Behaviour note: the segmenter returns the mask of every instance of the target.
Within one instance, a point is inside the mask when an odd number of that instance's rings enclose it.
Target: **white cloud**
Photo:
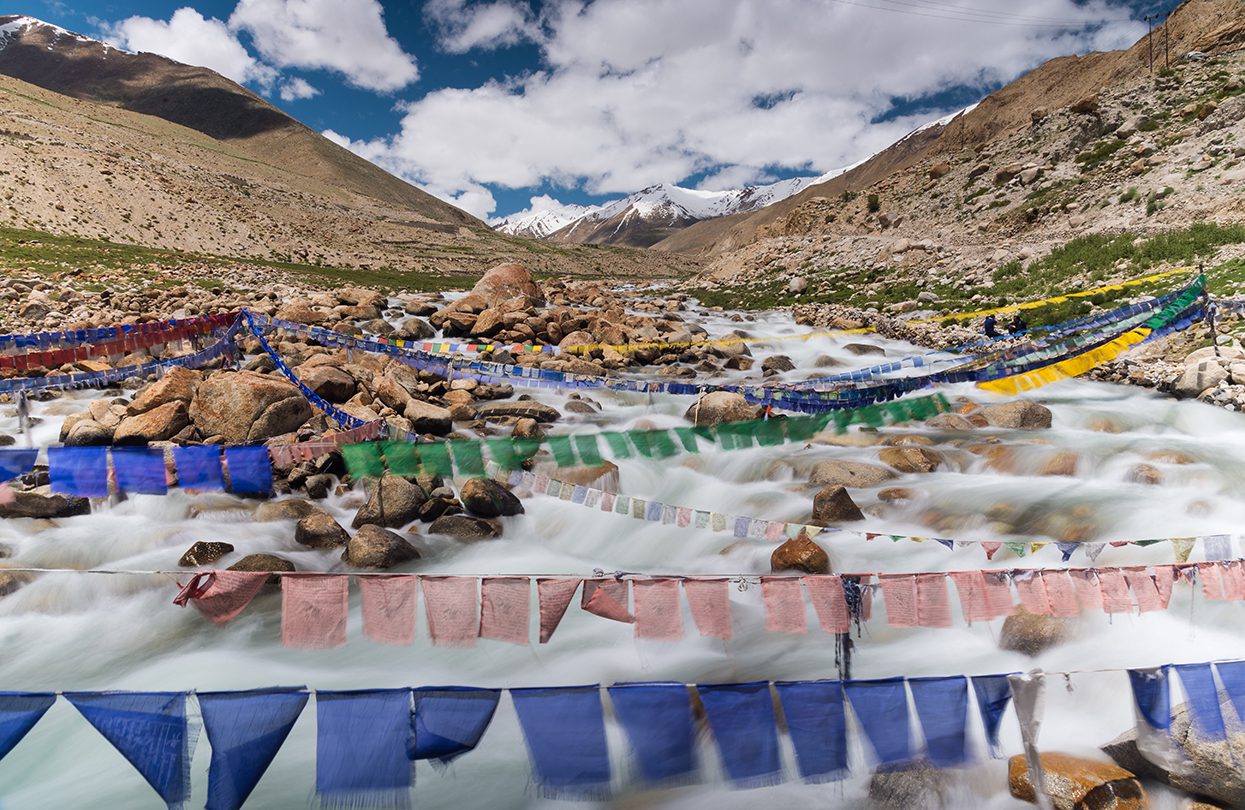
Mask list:
[[[240,0],[229,20],[229,28],[249,34],[256,49],[266,61],[280,68],[325,69],[340,73],[351,84],[366,89],[385,92],[401,89],[418,79],[417,63],[386,30],[381,4],[375,0]]]
[[[253,82],[263,87],[271,87],[277,72],[254,58],[221,20],[204,17],[193,8],[185,7],[175,11],[167,22],[137,15],[102,27],[105,41],[117,47],[136,52],[156,53],[182,63],[209,68],[239,83]]]
[[[285,101],[303,100],[313,98],[321,94],[321,91],[300,77],[295,77],[281,81],[279,92],[280,98]]]
[[[495,48],[510,45],[540,36],[531,8],[524,4],[503,0],[481,3],[464,0],[428,0],[425,6],[426,17],[439,29],[439,45],[451,53],[462,53],[477,48]]]
[[[444,48],[491,47],[509,37],[536,36],[545,58],[540,71],[469,89],[442,88],[404,106],[400,130],[392,136],[352,147],[445,197],[491,185],[519,188],[550,182],[598,193],[625,193],[659,182],[676,182],[704,170],[716,172],[711,185],[732,185],[776,166],[817,173],[851,163],[887,145],[914,126],[943,112],[871,124],[892,109],[894,97],[921,98],[956,86],[1006,82],[1054,55],[1129,45],[1145,28],[1128,21],[1125,8],[1099,0],[1031,0],[1023,16],[1101,22],[1083,29],[988,24],[885,12],[855,4],[806,0],[567,0],[547,8],[534,28],[522,8],[505,2],[465,6],[455,0],[433,0],[425,9],[445,19]]]

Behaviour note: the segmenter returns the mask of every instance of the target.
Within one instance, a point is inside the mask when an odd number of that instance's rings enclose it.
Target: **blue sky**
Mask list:
[[[145,50],[213,68],[255,90],[302,121],[377,163],[484,218],[529,209],[601,202],[661,181],[714,190],[796,176],[817,175],[868,156],[919,124],[960,108],[1053,56],[1128,45],[1146,30],[1140,16],[1171,7],[1151,0],[1031,0],[1022,6],[988,0],[561,0],[555,2],[436,0],[184,0],[170,3],[153,0],[29,0],[20,11],[133,50]]]

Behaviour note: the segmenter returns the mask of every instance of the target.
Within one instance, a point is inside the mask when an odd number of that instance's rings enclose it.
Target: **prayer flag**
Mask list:
[[[408,754],[412,747],[413,727],[411,712],[411,689],[403,688],[386,690],[320,691],[316,695],[317,723],[316,790],[323,806],[335,810],[351,810],[362,807],[409,807],[413,771]]]
[[[309,694],[301,689],[281,689],[230,692],[199,692],[197,696],[207,736],[212,749],[206,810],[237,810],[243,806],[278,752],[304,708]]]
[[[167,493],[167,474],[165,458],[163,449],[131,446],[114,446],[111,451],[117,486],[120,491],[133,494],[148,494],[163,495]]]
[[[391,645],[406,645],[412,643],[416,634],[416,620],[418,577],[402,575],[381,576],[358,576],[357,581],[360,591],[364,633],[367,638],[379,643]]]
[[[989,676],[975,676],[971,679],[978,707],[978,711],[982,721],[988,745],[992,756],[999,756],[999,733],[1002,717],[1011,698],[1011,690],[1007,675],[993,675]]]
[[[888,625],[894,627],[917,627],[917,588],[915,575],[909,574],[880,574],[879,581],[885,604]]]
[[[269,494],[273,488],[272,466],[267,448],[262,446],[234,446],[224,448],[224,456],[230,479],[230,491],[237,493]]]
[[[684,684],[622,684],[609,687],[608,691],[616,715],[636,756],[639,771],[645,782],[657,785],[682,784],[691,779],[698,767],[695,746],[695,732],[688,689]]]
[[[348,579],[342,575],[300,574],[285,574],[281,579],[282,601],[282,640],[286,647],[309,649],[341,647],[346,643],[346,623],[348,608]]]
[[[444,764],[474,749],[490,724],[499,701],[500,690],[463,687],[430,687],[414,689],[414,734],[412,760],[433,759]]]
[[[683,585],[694,622],[701,636],[714,637],[725,641],[732,637],[732,626],[729,596],[729,582],[725,579],[684,579]]]
[[[912,678],[908,682],[925,739],[928,758],[936,767],[954,767],[962,764],[968,760],[966,737],[967,707],[967,679],[963,675],[954,677]]]
[[[221,460],[221,447],[214,445],[194,445],[173,447],[173,455],[179,486],[185,489],[205,491],[221,491],[225,489]]]
[[[625,623],[635,622],[635,617],[628,611],[628,580],[605,578],[603,579],[587,579],[583,581],[583,590],[581,598],[581,610],[609,619]]]
[[[78,497],[101,498],[108,496],[108,447],[48,447],[49,476],[51,488],[54,493]]]
[[[1187,697],[1192,726],[1204,740],[1223,741],[1227,735],[1220,709],[1220,703],[1211,664],[1201,664],[1180,664],[1172,666],[1179,674],[1181,682]]]
[[[662,579],[638,579],[633,582],[635,608],[636,638],[664,640],[677,640],[683,638],[682,616],[679,598],[679,580],[664,578]]]
[[[802,634],[807,632],[805,610],[799,577],[764,576],[760,579],[766,615],[765,628],[767,632],[792,633]]]
[[[768,682],[739,684],[699,685],[697,687],[728,778],[736,788],[754,788],[775,784],[781,780],[782,772],[773,703]]]
[[[529,644],[530,600],[531,584],[528,578],[511,578],[489,577],[481,579],[481,610],[480,637],[525,646]]]
[[[909,736],[908,706],[904,678],[845,682],[844,687],[853,709],[880,763],[885,765],[905,762],[911,759]]]
[[[795,750],[797,765],[802,779],[809,783],[821,783],[845,778],[848,769],[846,725],[842,684],[837,681],[806,681],[802,682],[779,682],[774,685],[780,699],[789,734]]]
[[[474,645],[479,633],[480,624],[478,614],[477,580],[469,577],[425,577],[420,578],[429,633],[434,645],[449,647],[469,647]]]
[[[587,800],[603,800],[608,798],[611,773],[599,686],[511,689],[511,695],[533,766],[533,776],[544,794],[552,798]]]
[[[838,634],[850,632],[850,617],[841,578],[837,576],[814,575],[802,578],[821,626],[825,632]]]
[[[549,641],[565,613],[582,580],[573,578],[539,578],[537,584],[540,619],[540,643],[543,644]]]
[[[55,701],[55,693],[0,692],[0,760],[8,755],[13,749],[39,721]]]

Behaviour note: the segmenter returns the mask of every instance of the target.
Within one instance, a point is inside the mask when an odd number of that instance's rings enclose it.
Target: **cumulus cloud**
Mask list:
[[[419,78],[416,62],[386,30],[381,4],[376,0],[240,0],[229,20],[231,30],[248,32],[254,46],[266,62],[280,68],[323,69],[339,73],[353,86],[387,93],[405,87]]]
[[[280,98],[285,101],[305,100],[320,95],[321,91],[300,77],[295,77],[282,81],[279,90]]]
[[[600,194],[625,193],[659,182],[676,182],[706,170],[714,173],[712,185],[759,178],[778,167],[819,173],[860,160],[946,110],[872,123],[893,113],[895,98],[921,99],[960,85],[981,86],[1008,81],[1054,55],[1128,45],[1145,29],[1120,6],[1100,0],[1034,0],[1025,6],[1023,24],[1010,25],[995,11],[978,21],[884,12],[865,4],[802,0],[564,0],[548,7],[534,24],[523,7],[504,2],[471,5],[449,0],[433,0],[425,9],[445,27],[444,48],[487,47],[526,36],[536,38],[544,59],[538,69],[511,80],[490,82],[478,87],[440,89],[404,106],[399,132],[358,146],[393,170],[448,195],[489,185],[520,188],[548,182]],[[983,8],[948,0],[939,7]],[[1070,29],[1048,24],[1052,20],[1076,21]]]
[[[186,7],[176,10],[168,21],[164,21],[142,16],[136,16],[103,25],[103,38],[110,44],[130,51],[155,53],[186,64],[209,68],[239,83],[254,83],[266,88],[270,87],[278,75],[274,69],[255,59],[221,20],[205,17],[193,8]]]

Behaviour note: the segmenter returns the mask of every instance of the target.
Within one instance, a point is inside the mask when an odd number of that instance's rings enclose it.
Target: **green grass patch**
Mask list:
[[[1119,139],[1101,140],[1090,149],[1077,155],[1076,162],[1082,165],[1082,171],[1089,171],[1110,159],[1125,145],[1125,141]]]

